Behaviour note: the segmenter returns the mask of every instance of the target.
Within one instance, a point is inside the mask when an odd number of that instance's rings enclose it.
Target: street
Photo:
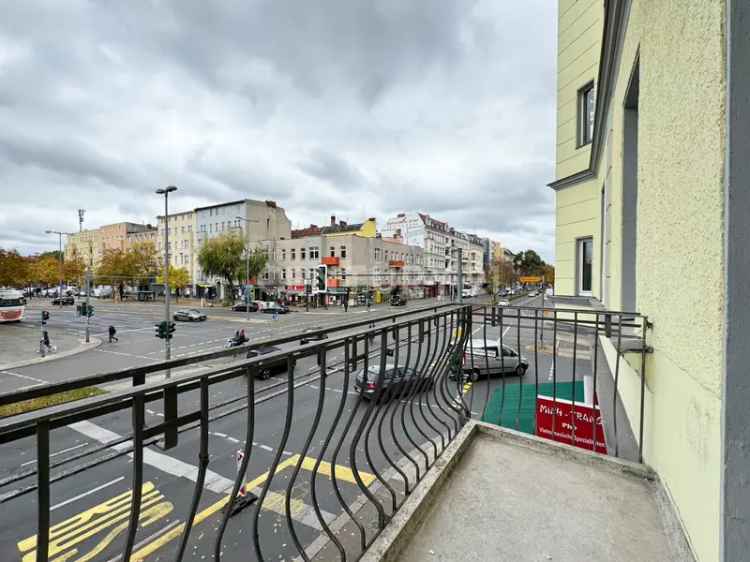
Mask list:
[[[352,509],[360,507],[359,517],[369,541],[377,527],[377,512],[364,500],[362,484],[380,498],[388,514],[394,501],[403,501],[405,485],[413,485],[417,469],[423,471],[460,425],[437,398],[446,389],[456,404],[462,398],[474,418],[480,419],[495,390],[519,384],[516,376],[447,383],[443,388],[378,404],[362,402],[353,387],[352,375],[344,371],[344,349],[329,351],[325,381],[313,356],[299,359],[293,373],[256,382],[253,442],[245,479],[248,491],[260,496],[275,458],[279,460],[257,522],[265,559],[293,560],[299,555],[294,538],[313,556],[319,549],[332,548],[314,511],[317,506],[324,521],[339,528],[351,523],[337,495]],[[80,421],[55,430],[52,437],[51,535],[50,558],[69,560],[114,560],[124,546],[133,482],[133,453],[129,451],[133,422],[128,409],[90,420]],[[136,536],[133,559],[172,560],[178,551],[198,479],[200,433],[197,427],[179,433],[179,445],[166,451],[161,441],[145,449],[140,527]],[[92,323],[92,333],[106,340],[100,347],[75,356],[2,373],[4,393],[33,385],[161,362],[164,342],[154,336],[154,325],[164,314],[159,305],[121,305],[100,303]],[[186,555],[210,560],[227,496],[237,472],[237,456],[247,438],[248,412],[244,379],[236,378],[211,386],[208,443],[209,462]],[[348,311],[336,309],[289,313],[274,320],[268,315],[252,312],[249,324],[244,313],[206,309],[208,321],[178,324],[172,344],[173,359],[219,350],[235,330],[244,328],[251,343],[282,337],[315,327],[326,328],[418,309],[426,303],[413,300],[408,307]],[[0,501],[3,505],[0,545],[1,559],[34,560],[36,504],[34,489],[35,441],[30,437],[2,447],[0,459]],[[521,326],[507,317],[495,326],[475,316],[471,339],[502,340],[504,345],[519,349],[530,363],[523,384],[571,380],[573,362],[570,338],[563,333],[558,336],[557,372],[552,371],[551,331],[535,346],[534,328],[526,310],[508,309],[505,314],[522,314]],[[390,360],[426,371],[442,358],[450,335],[447,323],[423,344],[399,334],[398,355]],[[247,560],[255,509],[246,509],[231,518],[222,543],[224,560]],[[71,331],[81,331],[81,322],[70,309],[53,313],[50,323]],[[146,403],[145,425],[157,425],[164,419],[164,401]],[[576,378],[591,373],[585,340],[577,345]],[[172,375],[214,369],[232,363],[223,358],[173,371]],[[200,394],[195,390],[180,398],[180,411],[198,407]],[[106,343],[107,326],[116,325],[120,342]],[[355,527],[345,548],[358,551],[360,538]],[[373,361],[379,360],[377,336],[370,351]],[[296,341],[280,345],[281,350],[300,347]],[[295,535],[291,533],[286,516],[287,503]],[[330,479],[334,462],[338,491]],[[542,304],[526,298],[513,304]],[[285,393],[287,376],[295,389]],[[107,390],[131,385],[117,382]],[[344,329],[336,337],[356,332]],[[503,404],[509,411],[521,405]],[[365,427],[364,436],[353,430]]]

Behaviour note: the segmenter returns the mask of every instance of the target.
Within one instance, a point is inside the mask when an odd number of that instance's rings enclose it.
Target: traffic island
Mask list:
[[[22,324],[0,324],[0,371],[18,368],[50,361],[78,354],[96,348],[102,343],[99,338],[91,337],[89,343],[79,336],[68,333],[64,330],[51,328],[48,332],[51,346],[51,351],[46,352],[44,358],[40,352],[40,341],[42,337],[39,327]]]

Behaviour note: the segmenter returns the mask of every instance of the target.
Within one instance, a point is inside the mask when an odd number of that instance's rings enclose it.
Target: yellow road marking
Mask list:
[[[185,523],[183,522],[134,553],[131,558],[131,562],[143,562],[147,557],[173,540],[181,536],[185,529]],[[219,511],[227,505],[229,498],[229,493],[226,496],[196,514],[193,525],[196,526]],[[336,478],[352,483],[356,483],[353,471],[349,468],[336,465]],[[252,490],[264,484],[269,476],[270,470],[246,483],[246,490]],[[295,466],[301,455],[296,454],[279,463],[274,475],[287,468]],[[312,471],[317,460],[308,456],[302,460],[301,469]],[[272,509],[278,501],[283,501],[284,494],[269,493],[263,507],[267,507],[266,503],[270,498]],[[375,476],[369,473],[358,471],[362,481],[368,486],[375,480]],[[332,472],[330,463],[321,462],[319,473],[330,477]],[[292,510],[303,508],[293,498],[292,503]]]
[[[104,531],[109,530],[106,536],[79,560],[83,562],[91,559],[105,548],[121,533],[127,529],[132,495],[132,491],[128,491],[50,527],[50,536],[48,554],[50,558],[59,555],[54,562],[63,562],[78,554],[78,550],[75,546]],[[150,481],[142,485],[142,501],[139,525],[147,526],[170,513],[174,507],[169,501],[164,501],[164,497]],[[32,562],[36,561],[37,534],[16,543],[23,556],[23,562]]]

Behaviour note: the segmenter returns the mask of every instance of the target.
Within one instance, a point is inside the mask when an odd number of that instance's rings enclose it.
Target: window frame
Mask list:
[[[594,256],[594,247],[593,236],[584,236],[582,237],[576,238],[576,294],[580,296],[591,296],[593,290],[594,270],[593,266]],[[583,271],[585,250],[584,245],[586,242],[590,242],[591,246],[591,257],[589,281],[590,285],[588,289],[584,289],[583,283],[584,275]]]
[[[591,116],[591,123],[589,123],[586,99],[587,94],[591,93],[594,112],[596,107],[595,92],[595,82],[591,80],[579,89],[577,93],[576,132],[576,148],[580,148],[591,144],[593,140],[593,129],[595,114]]]

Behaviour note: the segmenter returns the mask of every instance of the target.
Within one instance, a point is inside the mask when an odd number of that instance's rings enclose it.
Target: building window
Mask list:
[[[342,245],[341,247],[340,245],[340,257],[342,258],[346,258],[346,246]]]
[[[346,278],[346,270],[345,268],[341,268],[341,276],[342,280],[345,280]]]
[[[379,261],[380,259],[380,248],[375,248],[374,251],[374,257],[375,261]]]
[[[335,248],[334,246],[330,246],[329,249],[330,257],[335,257]]]
[[[577,132],[578,147],[581,147],[592,142],[594,126],[595,107],[594,90],[594,83],[590,82],[578,91]]]
[[[577,273],[578,295],[591,295],[592,287],[593,247],[593,238],[582,238],[577,240]]]
[[[287,250],[283,249],[281,251],[281,259],[282,261],[286,261],[286,251]]]
[[[287,278],[286,276],[287,274],[286,269],[282,269],[282,279],[286,279]]]
[[[309,250],[310,259],[316,260],[319,259],[319,247],[310,247]]]
[[[301,260],[305,260],[306,256],[306,251],[304,247],[300,248],[300,258]]]
[[[296,251],[295,249],[291,249],[290,252],[290,260],[294,261],[296,258]]]

